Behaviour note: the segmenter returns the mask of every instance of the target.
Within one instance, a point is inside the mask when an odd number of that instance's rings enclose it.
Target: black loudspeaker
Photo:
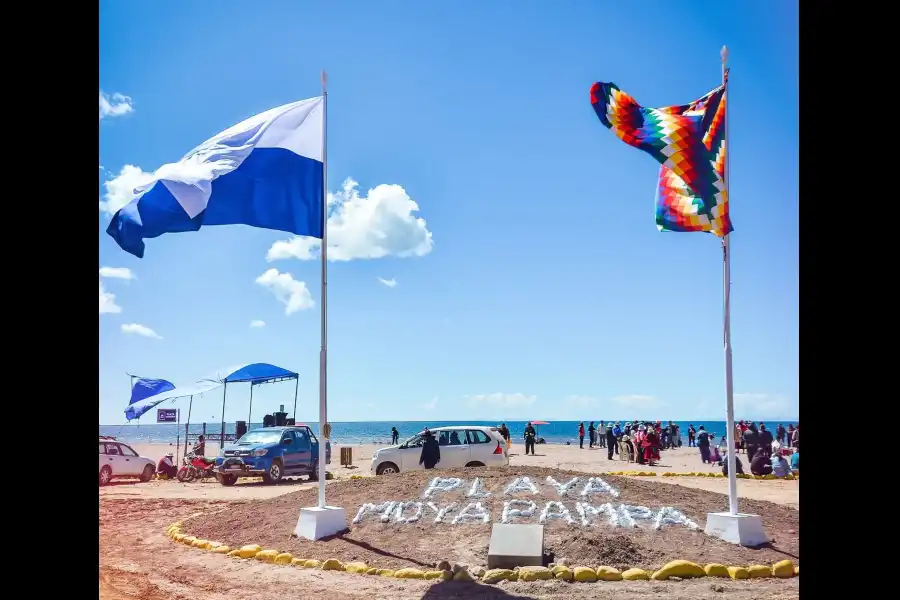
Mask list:
[[[294,426],[296,423],[295,419],[292,416],[291,418],[287,418],[285,424],[288,426]]]
[[[280,427],[285,425],[286,421],[287,413],[285,412],[275,412],[274,415],[275,421],[275,425]]]
[[[263,426],[266,427],[271,427],[275,426],[275,418],[274,416],[270,414],[265,414],[263,420]]]
[[[236,440],[241,438],[247,431],[247,423],[244,421],[237,421],[235,431]]]

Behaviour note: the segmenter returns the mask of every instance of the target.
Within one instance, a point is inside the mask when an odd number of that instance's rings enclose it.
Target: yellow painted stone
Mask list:
[[[191,536],[187,535],[189,536],[184,536],[181,541],[182,543],[186,545],[191,546],[196,539],[196,537],[195,536]]]
[[[764,479],[768,480],[772,480],[776,479],[775,475],[770,473],[764,476]]]
[[[187,537],[183,534],[179,533],[174,535],[173,535],[172,539],[177,542],[180,543],[183,541],[184,537]]]
[[[508,569],[490,569],[485,572],[482,578],[482,582],[490,584],[495,583],[502,580],[515,581],[518,576],[516,572]]]
[[[291,564],[293,557],[290,553],[281,553],[275,556],[273,563],[281,565],[287,565]]]
[[[668,563],[652,575],[650,579],[657,580],[665,580],[671,577],[689,578],[694,577],[705,577],[706,573],[700,565],[689,561],[681,560],[676,560]]]
[[[291,565],[300,568],[305,568],[305,565],[306,559],[294,557],[291,561]]]
[[[192,547],[200,548],[204,550],[209,542],[208,540],[200,539],[195,539],[191,544]]]
[[[597,576],[596,572],[593,568],[580,566],[576,566],[573,570],[573,579],[576,581],[589,583],[597,581]]]
[[[750,578],[767,578],[772,576],[772,572],[771,568],[765,565],[760,565],[750,565],[747,569]]]
[[[398,570],[394,571],[393,576],[394,578],[407,579],[425,579],[425,574],[422,570],[413,568],[403,568]]]
[[[564,581],[572,581],[574,576],[572,570],[567,567],[562,568],[564,569],[558,570],[554,569],[554,578]]]
[[[725,474],[721,472],[717,472],[716,474],[715,472],[715,477],[720,478],[724,478],[725,476]]]
[[[230,557],[241,558],[241,554],[240,556],[241,550],[239,549],[235,549],[230,551],[225,555]]]
[[[454,576],[454,573],[450,570],[442,570],[441,572],[440,570],[442,582],[443,581],[449,581],[453,580]]]
[[[441,579],[443,576],[443,572],[439,570],[429,571],[425,572],[424,578],[427,580],[432,580]]]
[[[731,578],[735,580],[749,579],[749,572],[745,568],[737,566],[728,566],[728,572]]]
[[[377,571],[377,575],[387,577],[393,577],[394,573],[394,571],[390,569],[378,569]]]
[[[547,567],[539,566],[520,567],[519,574],[519,581],[528,581],[549,580],[553,578],[553,574]]]
[[[344,565],[344,571],[351,573],[365,573],[368,569],[368,565],[363,562],[351,562]]]
[[[793,474],[789,473],[784,477],[784,479],[789,480],[794,480],[795,478],[795,476]]]
[[[619,570],[609,566],[599,566],[595,572],[598,580],[605,581],[619,581],[624,578],[623,574]],[[634,569],[643,573],[645,572],[639,569]],[[643,579],[649,578],[647,575]]]
[[[721,577],[726,578],[730,577],[728,569],[725,565],[717,563],[710,563],[705,566],[704,570],[707,576],[714,577]]]
[[[621,573],[621,578],[625,580],[649,580],[651,573],[645,570],[637,568],[631,568]]]
[[[794,574],[795,576],[799,576],[799,566],[796,566],[794,569]]]
[[[326,559],[321,565],[321,570],[330,570],[339,571],[343,570],[343,564],[339,560],[335,559]]]
[[[771,572],[774,577],[781,578],[790,578],[794,576],[794,566],[791,560],[783,560],[775,563],[772,567]]]
[[[258,546],[253,545],[242,547],[239,551],[239,556],[244,559],[251,558],[255,557],[260,550]]]
[[[274,562],[275,557],[281,553],[277,550],[273,549],[265,549],[258,552],[254,555],[254,558],[266,562]]]
[[[211,550],[213,553],[220,554],[230,554],[232,551],[229,546],[225,545],[221,545],[216,547]]]
[[[309,559],[305,561],[305,568],[317,568],[321,567],[322,563],[321,561],[314,559]]]
[[[377,573],[379,569],[375,567],[370,567],[366,570],[365,574],[370,575],[377,575]]]

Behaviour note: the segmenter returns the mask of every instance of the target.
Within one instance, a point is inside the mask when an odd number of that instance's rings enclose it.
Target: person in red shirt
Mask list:
[[[738,437],[739,441],[739,449],[744,451],[746,454],[746,449],[743,437],[744,432],[746,431],[748,427],[746,423],[742,420],[740,420],[737,427],[740,433]]]
[[[578,433],[580,442],[580,448],[583,449],[583,443],[585,435],[585,430],[583,421],[579,423]]]

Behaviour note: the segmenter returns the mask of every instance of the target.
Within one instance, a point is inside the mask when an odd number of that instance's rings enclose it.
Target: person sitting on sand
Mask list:
[[[728,474],[728,457],[727,450],[725,454],[722,458],[722,473],[727,476]],[[735,453],[735,457],[736,471],[737,474],[744,474],[742,463],[737,453]]]
[[[177,468],[173,461],[173,453],[167,453],[158,463],[156,473],[162,479],[175,479],[177,472]]]
[[[772,473],[772,468],[771,461],[769,456],[763,448],[759,448],[756,453],[751,462],[751,473],[758,476],[762,476]]]
[[[777,477],[784,477],[791,472],[789,463],[781,454],[780,452],[775,452],[771,455],[772,473]]]
[[[424,439],[420,459],[419,464],[424,466],[425,469],[433,469],[440,461],[440,448],[432,433],[426,428],[423,435]]]

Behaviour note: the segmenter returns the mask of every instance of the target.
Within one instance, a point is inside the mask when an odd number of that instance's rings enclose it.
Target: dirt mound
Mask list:
[[[799,566],[799,511],[767,502],[742,501],[740,510],[760,514],[772,544],[756,549],[741,548],[702,534],[707,512],[728,510],[726,495],[678,486],[611,476],[603,478],[619,495],[601,493],[588,498],[580,495],[590,474],[535,467],[437,470],[338,482],[328,485],[328,504],[345,507],[349,522],[363,504],[393,501],[430,501],[441,508],[455,501],[458,506],[437,524],[434,511],[426,508],[419,519],[413,523],[383,522],[378,513],[369,514],[346,533],[316,543],[291,536],[301,507],[316,505],[316,489],[304,490],[263,501],[229,504],[227,508],[186,521],[184,531],[200,538],[219,541],[232,546],[255,543],[305,558],[336,558],[344,562],[361,561],[383,568],[428,567],[440,560],[486,566],[491,523],[501,522],[504,501],[514,498],[503,493],[516,477],[529,477],[539,490],[539,494],[516,494],[515,498],[533,500],[538,507],[532,517],[517,518],[516,522],[536,523],[547,502],[560,501],[569,511],[573,524],[559,518],[545,522],[545,550],[547,562],[566,558],[573,564],[655,568],[673,559],[743,565],[756,563],[769,564],[789,557]],[[607,502],[615,506],[647,507],[655,514],[663,507],[673,507],[700,527],[695,530],[684,524],[667,524],[655,530],[652,519],[640,520],[638,526],[612,527],[602,515],[584,527],[576,503],[587,500],[596,507]],[[490,515],[490,523],[467,521],[450,523],[470,501],[478,501]],[[433,477],[464,479],[461,486],[426,499],[421,498]],[[562,484],[577,476],[581,480],[563,497],[545,480],[549,475]],[[465,498],[476,476],[491,495],[483,498]],[[404,512],[406,518],[416,513],[415,505]]]

